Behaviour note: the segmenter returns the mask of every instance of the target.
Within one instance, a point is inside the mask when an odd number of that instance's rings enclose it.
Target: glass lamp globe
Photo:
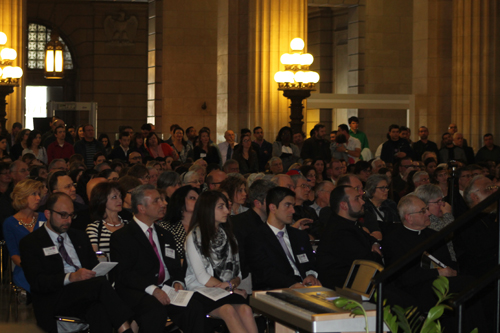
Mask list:
[[[290,45],[291,49],[295,51],[299,51],[303,49],[304,49],[305,44],[303,40],[300,38],[295,38],[291,41]]]
[[[10,48],[4,48],[0,53],[1,58],[4,60],[12,60],[16,59],[17,55],[17,53],[14,49]]]
[[[7,41],[7,37],[5,33],[1,32],[0,33],[0,45],[5,45]]]

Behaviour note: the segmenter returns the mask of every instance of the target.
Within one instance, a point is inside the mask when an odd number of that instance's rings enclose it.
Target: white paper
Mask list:
[[[119,263],[116,262],[101,262],[93,268],[92,271],[96,272],[96,277],[105,275]]]
[[[230,295],[231,294],[227,291],[223,289],[216,287],[198,287],[194,289],[194,290],[211,299],[214,301],[216,301],[220,299]]]
[[[169,286],[165,285],[161,288],[168,296],[170,300],[170,304],[182,307],[186,307],[188,304],[191,298],[194,293],[194,291],[190,291],[184,290],[175,291],[175,289]]]

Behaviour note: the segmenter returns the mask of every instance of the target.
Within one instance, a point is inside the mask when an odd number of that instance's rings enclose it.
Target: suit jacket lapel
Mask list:
[[[283,260],[288,263],[288,258],[281,245],[277,237],[274,233],[272,229],[266,224],[265,232],[264,234],[268,239],[268,244],[269,244],[274,247],[276,252],[281,254],[282,260]]]
[[[42,249],[48,247],[56,246],[58,249],[58,245],[53,243],[53,242],[44,226],[42,227],[39,235],[41,247]],[[58,255],[46,256],[46,259],[49,260],[54,263],[58,271],[64,272],[64,266],[62,257],[61,257],[59,253]]]
[[[146,235],[138,224],[133,220],[128,224],[130,225],[130,229],[136,239],[140,245],[144,247],[149,256],[152,256],[157,262],[157,256]]]
[[[291,226],[287,226],[287,230],[295,261],[297,268],[301,274],[304,279],[305,275],[305,272],[303,268],[303,266],[298,259],[298,255],[303,254],[307,253],[306,252],[302,244],[300,244],[300,240],[296,237],[296,233],[292,232],[290,232],[289,233]],[[308,260],[310,260],[309,257]]]

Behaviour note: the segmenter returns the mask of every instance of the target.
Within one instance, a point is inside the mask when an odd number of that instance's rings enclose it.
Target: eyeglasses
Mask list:
[[[408,213],[408,215],[417,214],[421,214],[423,215],[427,213],[428,209],[427,205],[426,207],[422,208],[421,210],[416,212]]]
[[[483,190],[488,191],[497,190],[499,187],[496,185],[490,185],[484,188],[486,189]],[[477,189],[479,190],[472,191],[472,193],[476,192],[481,191],[481,189]]]
[[[409,164],[411,165],[401,165],[400,167],[404,168],[408,168],[413,166],[413,164]]]
[[[201,184],[203,183],[198,180],[193,180],[195,181],[186,182],[189,184]]]
[[[440,205],[443,204],[444,201],[443,198],[441,198],[435,201],[430,201],[427,203],[432,204],[436,204]]]
[[[304,189],[308,188],[309,189],[313,188],[309,185],[307,184],[301,184],[300,187],[302,187]]]
[[[376,187],[374,188],[379,189],[383,191],[388,191],[389,189],[389,187],[387,186],[382,186],[380,187]]]
[[[71,183],[63,187],[63,189],[68,189],[76,187],[76,183]]]
[[[77,215],[76,213],[72,213],[70,214],[66,212],[60,212],[53,210],[50,211],[57,213],[58,214],[59,214],[62,219],[67,219],[69,218],[74,219],[78,216]]]
[[[367,193],[363,190],[362,186],[358,186],[354,187],[351,187],[358,192],[360,192],[360,190],[363,194]]]

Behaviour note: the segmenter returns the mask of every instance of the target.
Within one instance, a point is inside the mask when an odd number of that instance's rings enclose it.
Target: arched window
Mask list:
[[[44,69],[45,49],[46,43],[50,41],[51,33],[51,29],[47,28],[46,26],[34,23],[29,23],[28,40],[28,69]],[[59,36],[59,40],[64,43],[64,66],[65,70],[69,70],[73,69],[72,57],[66,42]]]

